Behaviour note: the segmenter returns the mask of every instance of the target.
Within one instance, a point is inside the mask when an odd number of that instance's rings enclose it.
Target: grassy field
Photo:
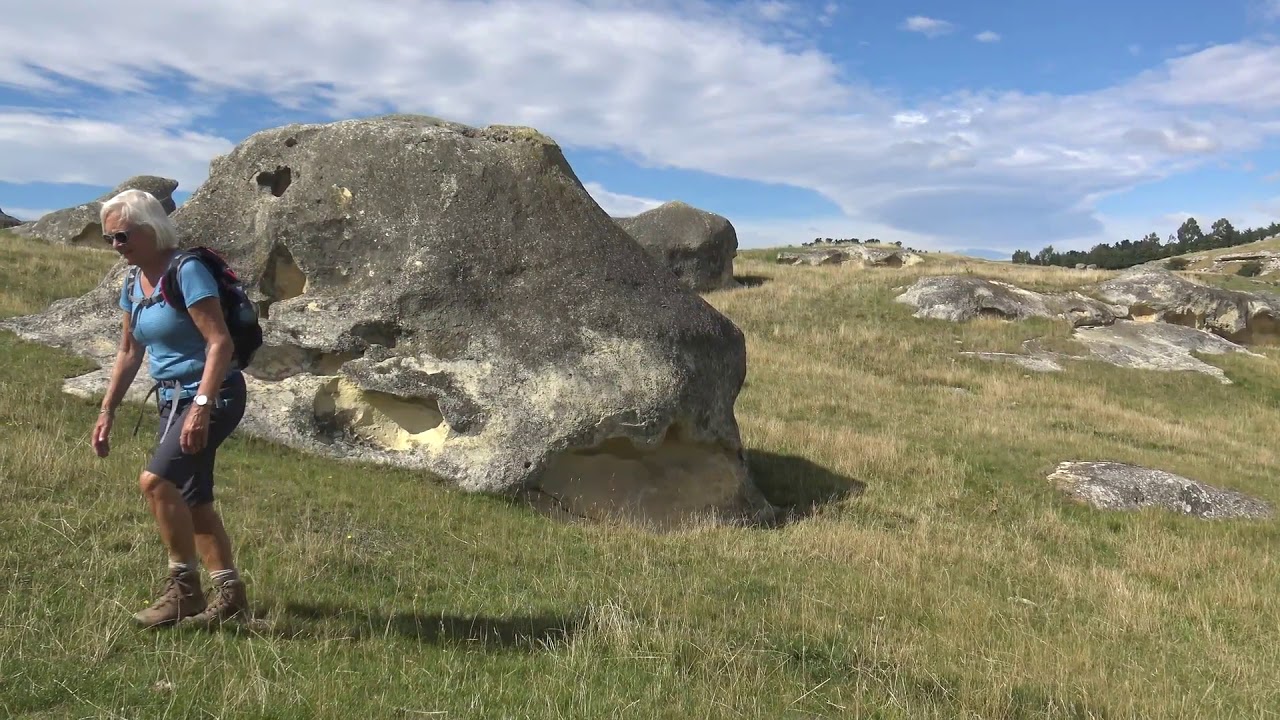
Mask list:
[[[59,393],[61,378],[89,369],[84,361],[0,334],[0,717],[469,718],[808,718],[1262,718],[1280,715],[1280,533],[1275,522],[1202,522],[1159,512],[1104,514],[1064,501],[1044,479],[1058,461],[1106,459],[1146,464],[1280,502],[1275,438],[1280,430],[1280,352],[1262,358],[1210,356],[1236,383],[1227,387],[1204,375],[1131,371],[1087,362],[1047,375],[956,357],[956,350],[1015,350],[1026,337],[1066,338],[1067,330],[1050,322],[948,324],[913,319],[892,291],[924,273],[975,271],[1041,289],[1065,288],[1107,275],[937,257],[915,268],[886,271],[782,267],[748,253],[736,270],[761,284],[706,296],[747,332],[750,370],[737,410],[759,482],[778,503],[822,502],[816,513],[777,529],[698,529],[662,536],[614,527],[561,525],[496,499],[461,495],[399,470],[341,465],[236,436],[221,455],[218,492],[260,620],[235,632],[137,631],[128,615],[148,602],[163,569],[164,553],[136,486],[151,427],[131,438],[137,410],[122,411],[110,459],[97,460],[87,444],[97,405]],[[109,254],[53,249],[0,238],[0,313],[28,313],[92,287],[112,260]]]

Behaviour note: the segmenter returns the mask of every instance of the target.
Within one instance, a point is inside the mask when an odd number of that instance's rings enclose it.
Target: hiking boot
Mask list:
[[[136,623],[145,628],[175,624],[184,617],[198,613],[206,607],[206,603],[201,586],[199,571],[190,569],[186,570],[172,569],[165,581],[159,596],[150,607],[137,613],[133,617]]]
[[[203,611],[184,619],[182,623],[184,627],[188,625],[209,627],[234,619],[246,619],[249,610],[245,583],[239,577],[217,583],[211,588],[211,597]]]

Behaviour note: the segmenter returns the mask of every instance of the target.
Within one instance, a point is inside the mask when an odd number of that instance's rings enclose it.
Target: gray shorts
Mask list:
[[[213,501],[214,470],[216,451],[242,420],[247,397],[244,376],[239,372],[234,372],[223,384],[210,415],[208,438],[205,447],[194,455],[182,452],[181,443],[182,427],[192,403],[191,398],[182,398],[176,404],[172,401],[160,403],[159,420],[156,437],[159,443],[147,467],[148,471],[175,484],[179,488],[186,503],[192,507]],[[170,414],[175,412],[179,414],[170,421]],[[165,425],[170,426],[165,436]]]

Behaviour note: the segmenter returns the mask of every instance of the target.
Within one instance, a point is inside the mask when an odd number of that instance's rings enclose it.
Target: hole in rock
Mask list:
[[[260,190],[268,191],[276,197],[281,197],[291,184],[291,169],[283,166],[278,166],[275,171],[264,171],[259,173],[256,178]]]
[[[261,290],[268,298],[261,303],[260,312],[264,318],[269,317],[270,308],[272,304],[300,296],[306,291],[308,279],[297,264],[288,248],[282,243],[278,243],[272,248],[261,281]]]
[[[559,454],[549,463],[531,500],[541,510],[551,512],[559,511],[600,520],[620,518],[661,527],[670,527],[724,510],[732,510],[741,505],[746,476],[736,454],[717,446],[687,440],[673,427],[659,444],[651,448],[636,447],[628,438],[611,438],[595,447],[572,450]]]
[[[99,223],[90,223],[78,234],[70,240],[70,244],[74,246],[95,245],[102,246],[102,225]]]
[[[289,137],[284,143],[286,147],[294,147],[297,143],[297,139],[293,137]]]
[[[1259,313],[1249,321],[1245,330],[1230,335],[1225,338],[1240,345],[1280,345],[1280,322],[1272,315]]]
[[[977,316],[984,318],[1007,321],[1015,319],[1014,315],[993,307],[983,307],[978,310]]]
[[[388,393],[366,390],[344,379],[338,378],[326,383],[317,394],[314,409],[317,420],[337,430],[343,430],[384,449],[404,452],[420,446],[439,448],[446,439],[450,430],[435,400],[401,397]]]
[[[360,353],[351,352],[341,353],[328,353],[317,350],[290,345],[264,345],[255,355],[254,362],[248,372],[255,378],[271,381],[277,381],[300,374],[310,374],[326,376],[337,374],[345,363],[360,357]]]
[[[381,345],[388,348],[395,348],[401,332],[399,326],[394,323],[383,321],[370,321],[356,324],[351,330],[352,334],[371,344]]]

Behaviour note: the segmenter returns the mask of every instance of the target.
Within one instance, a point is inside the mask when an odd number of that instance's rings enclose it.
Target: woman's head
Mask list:
[[[141,190],[131,189],[121,192],[103,203],[100,212],[104,240],[132,265],[147,261],[177,247],[178,239],[176,227],[160,202],[151,194]]]

